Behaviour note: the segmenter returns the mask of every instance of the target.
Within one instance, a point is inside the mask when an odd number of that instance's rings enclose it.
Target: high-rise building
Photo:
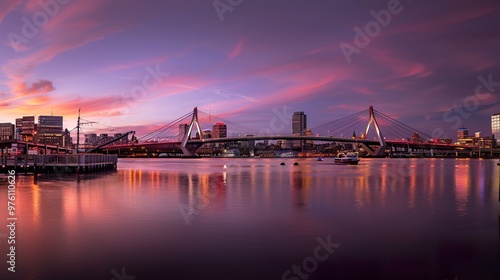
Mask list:
[[[35,130],[36,132],[35,125],[35,117],[33,116],[23,116],[22,120],[21,121],[21,126],[22,128],[20,132],[21,138],[20,140],[24,141],[31,142],[34,140]]]
[[[188,133],[189,125],[185,124],[179,124],[179,128],[178,141],[182,141],[185,135]]]
[[[15,128],[14,124],[10,123],[0,123],[0,141],[3,140],[14,140],[15,136]]]
[[[43,144],[52,145],[63,146],[63,116],[39,116],[38,118],[37,141],[39,143]],[[24,130],[24,121],[23,123],[23,132]]]
[[[500,113],[498,113],[491,116],[491,122],[492,134],[496,140],[497,147],[499,144],[500,146]]]
[[[217,122],[212,128],[212,138],[227,138],[227,125],[221,122]]]
[[[459,128],[457,131],[457,140],[460,139],[464,139],[469,138],[468,133],[468,129],[463,127],[464,128]]]
[[[302,110],[298,112],[294,112],[293,116],[292,117],[292,135],[295,136],[304,136],[307,128],[307,117]],[[305,141],[297,140],[298,141],[293,141],[293,146],[299,148],[303,148],[305,144]]]
[[[305,112],[299,111],[301,112],[294,112],[293,116],[292,117],[292,134],[295,135],[305,135],[305,131],[307,128],[307,116],[303,113]]]

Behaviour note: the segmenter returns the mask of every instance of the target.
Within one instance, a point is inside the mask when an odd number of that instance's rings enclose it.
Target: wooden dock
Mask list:
[[[117,167],[118,155],[90,154],[50,154],[48,155],[21,155],[8,157],[4,155],[1,159],[1,171],[6,173],[10,170],[16,169],[16,173],[32,173],[36,174],[45,173],[56,173],[61,172],[73,174],[90,173],[115,170]]]

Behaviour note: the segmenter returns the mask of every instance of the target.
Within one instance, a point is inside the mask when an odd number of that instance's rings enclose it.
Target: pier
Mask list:
[[[73,174],[91,173],[116,170],[117,167],[118,155],[90,154],[52,154],[50,155],[30,155],[6,156],[2,156],[1,161],[1,172],[7,173],[8,170],[16,170],[16,173],[31,173],[35,174],[46,173],[54,173],[61,172]]]

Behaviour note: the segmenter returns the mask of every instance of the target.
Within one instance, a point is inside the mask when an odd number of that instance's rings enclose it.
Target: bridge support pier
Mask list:
[[[187,145],[189,138],[190,140],[192,130],[194,125],[196,125],[197,131],[200,136],[200,138],[202,138],[202,134],[200,126],[198,120],[198,111],[196,106],[193,111],[193,114],[192,119],[187,132],[184,136],[181,142],[181,149],[183,153],[184,157],[185,156],[191,157],[195,155],[196,151],[201,145],[195,148],[197,149],[188,148]]]
[[[384,138],[380,129],[374,113],[373,106],[369,106],[369,121],[364,133],[363,132],[362,139],[366,139],[366,137],[372,123],[373,123],[376,130],[377,135],[379,139],[380,146],[377,150],[373,151],[374,150],[365,145],[363,145],[371,156],[384,156],[385,154],[385,150],[387,146]]]

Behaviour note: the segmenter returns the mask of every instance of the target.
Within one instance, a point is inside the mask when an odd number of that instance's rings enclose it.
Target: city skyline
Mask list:
[[[277,112],[288,117],[295,111],[305,111],[309,116],[310,128],[365,109],[370,105],[413,127],[428,133],[443,131],[440,138],[454,138],[459,126],[491,135],[490,116],[498,112],[500,71],[500,62],[497,53],[499,42],[497,35],[499,4],[486,1],[459,3],[448,1],[432,4],[432,9],[423,3],[404,1],[355,1],[348,3],[333,1],[270,3],[259,1],[233,1],[231,5],[213,5],[227,1],[181,1],[155,2],[146,4],[133,1],[3,1],[0,5],[1,66],[0,77],[0,122],[14,122],[14,118],[36,115],[63,115],[65,128],[72,129],[76,124],[78,108],[82,108],[82,117],[102,124],[104,134],[109,126],[119,128],[115,132],[134,130],[147,132],[188,112],[195,106],[206,112],[257,127],[266,127]]]

